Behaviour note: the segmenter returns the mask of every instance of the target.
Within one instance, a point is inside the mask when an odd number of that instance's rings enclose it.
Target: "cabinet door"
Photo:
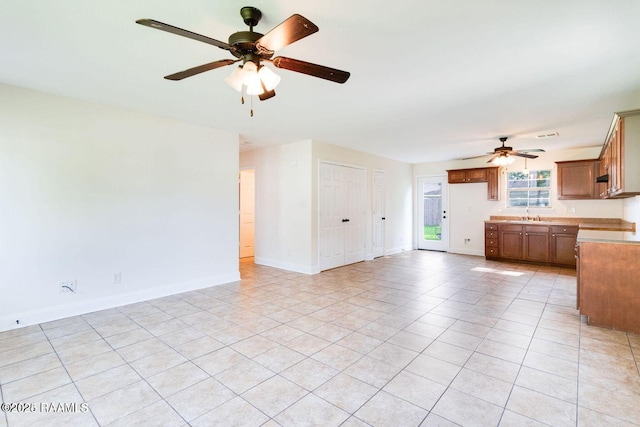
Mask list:
[[[577,226],[551,226],[551,262],[571,266],[576,266],[576,244],[578,228]]]
[[[486,170],[486,174],[488,186],[487,191],[487,199],[493,201],[498,201],[500,196],[499,191],[499,168],[491,168]]]
[[[609,175],[609,195],[611,196],[619,194],[622,190],[621,173],[621,129],[622,125],[621,120],[617,122],[615,131],[611,138],[610,148],[610,161],[609,166],[610,170]]]
[[[576,262],[575,255],[576,234],[553,234],[551,239],[552,251],[552,262],[571,266],[575,266]]]
[[[549,228],[544,226],[525,226],[524,248],[525,247],[524,256],[525,260],[546,262],[550,261],[549,244]]]
[[[462,169],[463,170],[452,170],[448,171],[448,183],[462,183],[466,182],[466,170]]]
[[[596,188],[595,179],[597,160],[585,160],[587,161],[557,162],[557,177],[558,199],[591,199],[596,198],[600,195],[595,193]]]
[[[469,182],[486,182],[487,180],[486,169],[470,169],[466,171],[466,181]]]
[[[520,225],[501,225],[499,228],[499,256],[504,258],[515,259],[523,259],[523,227]]]

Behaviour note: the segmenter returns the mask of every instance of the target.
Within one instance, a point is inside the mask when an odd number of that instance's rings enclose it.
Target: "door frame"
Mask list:
[[[415,226],[416,248],[430,250],[447,252],[449,248],[449,218],[448,179],[446,175],[427,175],[416,177],[416,189],[414,193],[416,198],[415,210],[416,214]],[[442,185],[442,200],[443,220],[441,225],[442,229],[442,237],[440,241],[428,241],[424,240],[424,229],[423,220],[421,214],[423,203],[422,183],[424,180],[439,181]]]
[[[253,239],[253,255],[251,255],[255,260],[256,242],[256,231],[257,211],[256,207],[257,199],[257,172],[255,166],[247,166],[239,168],[238,174],[238,191],[239,189],[238,198],[238,250],[239,250],[238,254],[240,258],[241,246],[241,232],[242,224],[241,222],[242,210],[241,202],[242,198],[241,191],[242,191],[241,184],[241,175],[242,171],[246,171],[253,170],[253,174],[254,178],[253,183],[253,201],[254,207],[253,222],[254,226]]]
[[[372,225],[371,229],[372,235],[371,243],[372,249],[372,258],[382,257],[386,255],[385,251],[386,243],[386,171],[381,169],[373,169],[371,185],[372,189],[371,196],[372,194],[372,203],[371,201],[372,211],[371,215],[372,221]],[[375,178],[377,173],[381,173],[383,177],[382,200],[381,211],[380,213],[376,212],[376,202],[377,200]],[[377,253],[375,244],[377,220],[380,222],[381,234],[381,252]],[[378,213],[381,219],[375,218]]]

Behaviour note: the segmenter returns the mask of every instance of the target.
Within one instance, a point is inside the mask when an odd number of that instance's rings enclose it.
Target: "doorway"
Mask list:
[[[434,177],[424,177],[418,178],[417,192],[418,208],[418,220],[417,224],[418,238],[418,248],[423,249],[441,251],[448,251],[448,216],[447,181],[445,176],[436,176]]]
[[[239,187],[239,255],[240,258],[249,258],[254,256],[255,236],[255,169],[244,169],[240,170]]]

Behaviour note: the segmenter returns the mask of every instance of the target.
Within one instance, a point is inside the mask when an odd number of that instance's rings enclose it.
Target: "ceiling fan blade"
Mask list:
[[[545,150],[543,149],[526,149],[522,150],[517,150],[520,152],[528,153],[529,152],[545,152]]]
[[[225,50],[232,50],[232,46],[227,43],[196,33],[151,19],[138,19],[135,23],[171,33],[213,45]]]
[[[231,65],[239,60],[226,59],[224,60],[220,60],[205,64],[182,71],[163,77],[168,80],[177,81],[211,70],[224,66]]]
[[[539,156],[535,155],[524,153],[520,151],[514,151],[510,153],[512,154],[511,155],[528,158],[530,159],[534,159],[538,157]]]
[[[493,152],[491,153],[489,153],[482,155],[470,157],[459,159],[462,160],[467,160],[474,159],[478,158],[485,157],[490,154],[493,154]]]
[[[260,102],[271,98],[276,96],[275,90],[268,90],[270,91],[265,91],[264,93],[259,95]]]
[[[295,59],[284,57],[277,57],[272,60],[273,65],[277,67],[305,74],[339,83],[343,83],[347,81],[350,76],[349,72],[311,63]]]
[[[290,17],[271,30],[255,42],[259,49],[262,48],[272,52],[280,49],[292,43],[310,35],[318,31],[318,27],[306,18],[298,14],[295,14]]]

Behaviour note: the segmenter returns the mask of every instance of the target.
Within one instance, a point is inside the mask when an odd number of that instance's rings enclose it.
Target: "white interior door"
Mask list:
[[[377,169],[373,174],[373,237],[372,242],[373,256],[374,258],[384,256],[385,230],[385,172]]]
[[[343,171],[329,164],[320,163],[320,186],[319,197],[320,233],[319,237],[320,243],[320,266],[321,270],[331,269],[340,266],[344,264],[344,236],[342,219],[344,219],[344,208],[343,204],[344,200],[343,187]]]
[[[365,254],[364,234],[365,196],[364,192],[365,184],[365,177],[364,170],[346,167],[341,167],[344,172],[345,183],[344,202],[344,215],[343,224],[345,248],[345,257],[344,264],[350,264],[364,260]]]
[[[240,170],[240,188],[239,192],[240,196],[240,216],[239,220],[240,226],[240,249],[239,247],[240,258],[250,257],[254,256],[255,222],[255,170]]]
[[[417,192],[418,208],[418,219],[417,223],[418,239],[418,248],[431,250],[448,251],[448,216],[447,181],[445,176],[438,176],[436,177],[426,177],[418,178]]]
[[[325,163],[320,163],[319,215],[320,233],[319,237],[320,269],[325,270],[364,260],[364,213],[365,209],[364,198],[364,170]]]

